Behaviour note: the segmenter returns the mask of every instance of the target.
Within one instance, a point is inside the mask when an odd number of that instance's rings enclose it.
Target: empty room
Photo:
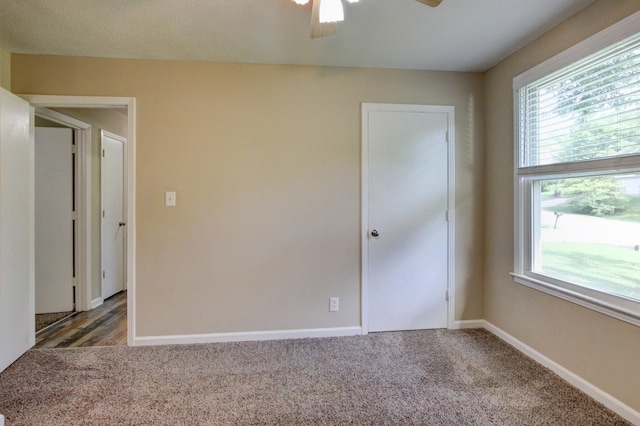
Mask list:
[[[0,0],[0,425],[43,424],[583,424],[606,425],[640,424],[640,15],[638,0],[206,0]]]

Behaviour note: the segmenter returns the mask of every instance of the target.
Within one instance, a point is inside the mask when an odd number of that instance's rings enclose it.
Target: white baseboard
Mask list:
[[[485,328],[485,325],[486,321],[484,320],[462,320],[458,321],[454,321],[453,325],[448,329],[470,329]]]
[[[103,301],[102,296],[91,301],[90,308],[91,309],[93,309],[103,304]]]
[[[569,383],[613,411],[633,424],[640,425],[640,413],[584,379],[516,338],[489,322],[483,320],[485,329],[545,367],[548,368]]]
[[[335,337],[362,335],[362,327],[341,327],[339,328],[307,329],[246,332],[200,334],[188,335],[154,336],[134,337],[133,342],[133,346],[143,346],[181,344],[211,343],[245,341],[253,341],[276,340],[306,338]]]

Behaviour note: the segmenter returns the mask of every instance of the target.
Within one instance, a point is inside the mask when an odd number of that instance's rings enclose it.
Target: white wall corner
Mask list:
[[[354,336],[362,334],[362,328],[358,326],[350,327],[311,329],[287,330],[247,332],[202,334],[190,335],[152,336],[135,337],[133,340],[133,346],[143,346],[185,344],[216,343],[227,342],[252,341],[279,340],[289,339],[312,338],[333,337]]]
[[[554,372],[564,380],[633,424],[640,425],[640,413],[616,398],[544,355],[488,321],[484,321],[484,328],[535,361]]]

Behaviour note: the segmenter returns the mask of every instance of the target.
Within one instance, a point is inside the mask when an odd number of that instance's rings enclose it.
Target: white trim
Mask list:
[[[127,138],[121,136],[103,129],[101,129],[101,136],[105,136],[123,143],[124,144],[128,143],[127,142]]]
[[[475,329],[485,328],[485,320],[460,320],[458,321],[453,321],[452,325],[448,328],[454,330]]]
[[[104,301],[103,301],[102,297],[98,297],[98,298],[92,300],[90,304],[90,309],[94,309],[97,307],[102,305]]]
[[[448,255],[447,259],[448,277],[448,283],[447,283],[449,299],[448,304],[448,328],[452,327],[455,322],[455,296],[456,292],[455,279],[455,263],[456,259],[455,250],[455,220],[456,216],[455,205],[456,188],[455,179],[456,174],[455,151],[456,142],[455,133],[455,109],[452,105],[448,107],[440,107],[446,109],[448,117],[448,132],[447,136],[448,140],[448,201]]]
[[[640,413],[611,395],[536,350],[489,322],[484,320],[484,328],[532,359],[552,371],[564,380],[633,424],[640,424]]]
[[[362,334],[368,334],[369,302],[369,284],[369,257],[368,232],[369,226],[368,220],[369,214],[369,202],[368,198],[369,188],[369,144],[368,113],[371,104],[367,104],[363,103],[361,107],[361,209],[361,312],[361,320]]]
[[[353,326],[355,327],[326,328],[314,329],[282,330],[246,332],[217,333],[185,335],[151,336],[137,337],[134,341],[134,346],[172,345],[183,344],[217,343],[226,342],[257,341],[311,338],[338,337],[362,335],[362,328]]]
[[[540,276],[542,279],[537,279],[538,274],[531,274],[531,276],[524,274],[511,273],[515,282],[531,288],[604,314],[635,325],[640,326],[640,317],[633,309],[638,302],[618,296],[607,294],[591,289],[556,280],[550,277]]]
[[[516,167],[516,171],[517,175],[524,177],[545,175],[545,179],[555,177],[559,178],[588,176],[598,172],[608,172],[609,174],[634,172],[640,170],[638,166],[640,163],[640,155],[636,154],[624,156],[568,163],[562,163],[538,166],[524,167]],[[516,157],[516,166],[518,160]]]
[[[75,197],[77,201],[76,248],[77,246],[76,261],[77,278],[75,311],[85,311],[90,309],[91,301],[92,269],[91,240],[91,125],[71,117],[44,107],[34,107],[35,115],[50,121],[72,128],[78,137],[76,141],[77,152],[76,161],[76,180],[77,184]]]
[[[515,77],[513,81],[513,87],[516,91],[528,84],[546,76],[583,58],[635,34],[640,31],[640,12],[637,12],[609,27],[573,46]]]
[[[136,312],[136,288],[135,284],[136,268],[136,181],[136,99],[132,97],[112,97],[41,95],[18,95],[33,106],[77,108],[127,108],[128,129],[127,134],[128,139],[126,160],[127,168],[127,225],[128,229],[127,248],[127,283],[128,287],[127,304],[127,341],[129,346],[133,345],[135,340]]]
[[[447,239],[448,243],[447,252],[447,287],[449,298],[447,309],[447,328],[454,328],[455,318],[455,198],[455,106],[420,105],[400,104],[362,103],[361,108],[361,240],[361,318],[362,334],[368,334],[368,302],[369,263],[368,236],[369,231],[368,214],[369,148],[368,113],[372,111],[390,111],[436,113],[443,113],[447,115],[448,125],[448,153],[447,198],[448,221]]]

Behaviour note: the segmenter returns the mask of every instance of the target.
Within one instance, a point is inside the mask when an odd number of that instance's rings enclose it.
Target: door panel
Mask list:
[[[0,87],[0,279],[0,372],[35,344],[34,285],[34,217],[33,110],[28,103]]]
[[[369,331],[383,331],[447,327],[447,253],[448,227],[446,218],[448,194],[447,132],[448,116],[444,113],[397,111],[368,111],[368,189],[368,220],[369,230],[368,249]],[[377,237],[370,235],[375,230]]]
[[[126,140],[114,135],[110,135],[103,131],[102,142],[101,185],[102,213],[101,237],[103,278],[102,282],[102,296],[103,300],[125,289],[125,253],[124,248],[126,227],[124,203],[124,144]]]
[[[73,310],[73,222],[72,218],[73,204],[73,175],[72,130],[67,128],[54,128],[36,127],[35,132],[35,267],[36,313],[68,312]]]

